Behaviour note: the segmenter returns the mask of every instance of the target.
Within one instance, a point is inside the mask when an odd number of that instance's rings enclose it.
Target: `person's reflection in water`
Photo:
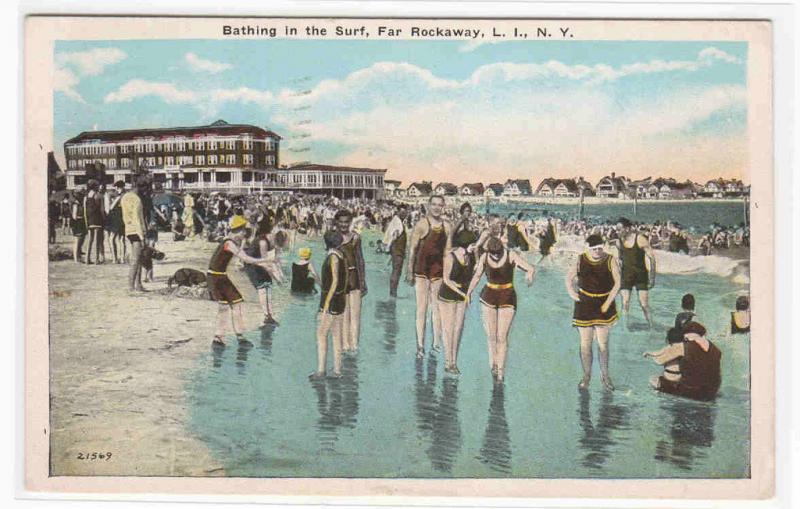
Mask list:
[[[415,405],[417,420],[417,427],[424,439],[429,439],[434,427],[437,404],[437,399],[435,394],[437,361],[435,357],[429,356],[427,362],[427,369],[425,369],[425,359],[416,359],[415,382]]]
[[[264,357],[269,357],[272,352],[271,352],[273,340],[273,334],[275,330],[275,327],[269,325],[262,328],[260,332],[260,349]]]
[[[341,397],[342,419],[342,425],[348,427],[352,428],[356,425],[359,408],[359,388],[358,365],[358,357],[355,355],[344,355],[342,362],[342,377],[331,379],[331,385],[336,382],[340,391]]]
[[[442,388],[442,392],[434,418],[432,434],[432,442],[427,452],[434,469],[444,472],[451,472],[454,461],[461,447],[462,442],[460,424],[458,417],[458,380],[454,378],[444,378]]]
[[[236,363],[237,370],[240,375],[244,375],[246,372],[246,366],[249,352],[254,346],[250,341],[244,340],[246,341],[240,341],[237,346]]]
[[[384,330],[383,339],[383,347],[387,353],[394,353],[396,348],[396,339],[399,332],[399,328],[396,317],[396,300],[377,302],[375,316],[377,321],[382,325]]]
[[[582,465],[595,470],[601,470],[611,455],[613,446],[619,441],[619,437],[615,437],[615,432],[628,429],[629,409],[625,406],[614,403],[613,393],[607,391],[603,393],[595,426],[592,421],[590,406],[590,397],[588,391],[580,391],[579,422],[583,432],[578,442],[584,453]]]
[[[667,415],[670,423],[668,431],[669,440],[661,440],[656,443],[655,460],[671,463],[682,470],[691,471],[696,462],[708,456],[706,450],[712,446],[714,439],[714,429],[716,408],[714,403],[700,402],[671,397],[664,397],[660,407]]]
[[[342,394],[340,384],[340,379],[311,379],[311,385],[317,396],[317,406],[319,413],[319,418],[316,426],[318,434],[321,450],[326,452],[330,452],[334,451],[334,446],[338,438],[338,430],[342,423]]]
[[[512,454],[509,428],[505,413],[504,396],[504,386],[500,384],[494,384],[488,415],[488,419],[483,442],[478,459],[495,471],[505,474],[511,474],[511,462]]]
[[[212,343],[212,364],[213,368],[220,368],[222,364],[223,356],[224,358],[225,345],[217,343]]]

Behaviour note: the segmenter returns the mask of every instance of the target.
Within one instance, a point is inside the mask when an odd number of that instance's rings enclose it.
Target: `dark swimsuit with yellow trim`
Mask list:
[[[225,243],[229,240],[225,239],[219,244],[211,258],[207,272],[207,283],[211,300],[219,302],[222,304],[234,304],[243,301],[243,297],[227,275],[227,268],[229,263],[233,256],[233,253],[225,249]]]
[[[602,260],[592,261],[585,253],[580,256],[578,268],[578,280],[580,300],[574,304],[573,325],[579,327],[589,327],[599,325],[611,325],[618,319],[616,303],[612,302],[605,314],[601,309],[614,285],[611,263],[613,258],[608,254]]]
[[[466,293],[474,273],[475,265],[475,259],[473,255],[469,253],[465,253],[465,263],[461,264],[454,252],[451,255],[453,259],[451,271],[449,275],[450,280],[455,283],[458,289],[464,293]],[[444,283],[439,289],[438,298],[440,301],[453,303],[464,302],[465,298],[452,289],[448,284]]]
[[[486,269],[487,282],[480,295],[480,301],[484,304],[495,309],[504,308],[516,308],[517,298],[513,285],[513,277],[516,266],[510,259],[508,251],[504,252],[505,262],[499,267],[494,267],[489,264],[489,259],[490,255],[487,254],[487,259],[485,265]]]

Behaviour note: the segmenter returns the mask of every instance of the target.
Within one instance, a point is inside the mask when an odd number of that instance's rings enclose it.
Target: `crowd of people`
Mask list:
[[[229,324],[238,340],[245,343],[242,296],[228,275],[231,260],[238,259],[259,296],[265,326],[277,326],[270,301],[273,283],[289,282],[292,293],[320,295],[317,338],[318,364],[311,378],[326,376],[329,339],[332,345],[333,377],[341,376],[342,357],[359,352],[362,301],[368,294],[362,234],[366,228],[381,232],[383,238],[366,246],[390,257],[389,297],[395,297],[404,271],[406,281],[413,286],[416,305],[416,355],[443,352],[447,374],[459,374],[458,354],[467,309],[477,299],[487,340],[490,373],[495,383],[504,383],[509,337],[518,305],[515,279],[518,272],[528,286],[534,284],[537,266],[548,262],[561,235],[584,238],[584,250],[570,266],[565,279],[565,290],[574,302],[572,323],[579,333],[583,377],[578,387],[585,390],[591,381],[594,343],[598,345],[601,380],[606,390],[615,390],[609,371],[609,345],[612,327],[619,318],[615,297],[622,294],[622,318],[627,315],[634,289],[648,325],[653,326],[648,295],[656,283],[658,249],[706,254],[733,245],[747,246],[749,234],[745,225],[728,229],[717,225],[693,247],[688,232],[675,223],[635,224],[622,217],[617,221],[566,220],[550,215],[476,213],[470,203],[447,207],[443,196],[433,195],[424,203],[410,204],[394,201],[344,200],[322,195],[261,194],[240,195],[179,193],[154,195],[152,178],[145,173],[136,176],[130,190],[121,181],[108,188],[91,179],[85,188],[49,203],[50,242],[55,242],[57,228],[74,236],[74,262],[90,264],[106,263],[106,238],[115,263],[130,263],[128,283],[132,292],[144,291],[142,272],[147,276],[148,257],[154,257],[159,231],[171,233],[173,241],[202,238],[217,244],[205,273],[209,296],[218,303],[214,344],[223,347]],[[719,385],[719,352],[692,313],[693,300],[668,335],[670,347],[644,354],[665,365],[665,374],[654,383],[656,389],[699,399],[713,397]],[[322,238],[326,252],[319,271],[312,265],[310,248],[301,248],[288,276],[284,273],[280,256],[296,245],[297,237]],[[749,303],[738,302],[731,319],[732,332],[749,332]]]

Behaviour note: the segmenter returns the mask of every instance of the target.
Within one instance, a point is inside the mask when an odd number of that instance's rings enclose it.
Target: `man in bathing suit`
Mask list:
[[[655,286],[656,263],[654,254],[647,237],[637,232],[628,219],[623,218],[618,222],[622,227],[619,245],[619,262],[621,266],[621,293],[623,301],[623,314],[627,326],[631,295],[632,289],[636,288],[640,305],[649,327],[653,327],[649,304],[649,290]]]
[[[431,309],[433,332],[433,351],[439,351],[441,347],[441,321],[438,310],[437,298],[442,282],[445,250],[449,249],[450,226],[442,216],[445,203],[444,197],[440,195],[432,195],[429,200],[427,214],[416,223],[411,234],[407,271],[407,281],[415,287],[416,305],[417,358],[423,357],[425,349],[425,333],[428,309]]]

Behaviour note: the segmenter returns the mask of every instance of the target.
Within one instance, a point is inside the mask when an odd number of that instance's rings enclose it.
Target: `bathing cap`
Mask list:
[[[245,227],[248,223],[244,217],[240,215],[236,215],[232,217],[230,224],[231,231],[235,231]]]
[[[303,248],[298,249],[298,256],[302,259],[310,259],[311,255],[311,249],[307,247],[303,247]]]

